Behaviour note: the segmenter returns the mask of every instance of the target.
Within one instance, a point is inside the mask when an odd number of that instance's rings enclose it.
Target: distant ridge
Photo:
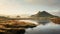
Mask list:
[[[40,12],[40,10],[37,14],[33,15],[30,16],[33,17],[57,17],[59,16],[55,16],[45,11]]]

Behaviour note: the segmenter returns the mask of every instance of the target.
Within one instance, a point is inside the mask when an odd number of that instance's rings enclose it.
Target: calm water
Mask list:
[[[55,24],[52,22],[48,22],[47,24],[43,25],[42,24],[34,28],[32,28],[26,29],[26,30],[25,34],[60,34],[60,25],[56,24]]]

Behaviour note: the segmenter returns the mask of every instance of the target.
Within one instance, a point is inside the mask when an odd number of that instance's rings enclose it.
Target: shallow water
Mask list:
[[[25,34],[60,34],[60,25],[52,23],[52,22],[47,23],[49,24],[44,25],[40,25],[32,29],[28,28],[30,29],[27,29]]]
[[[26,29],[26,30],[25,34],[60,34],[60,25],[56,24],[55,24],[52,22],[47,22],[49,23],[45,23],[45,25],[42,25],[43,23],[38,26],[34,28],[32,28]],[[29,21],[29,20],[25,20],[25,21]],[[31,20],[30,20],[32,22],[35,22]],[[35,23],[37,23],[36,20]]]

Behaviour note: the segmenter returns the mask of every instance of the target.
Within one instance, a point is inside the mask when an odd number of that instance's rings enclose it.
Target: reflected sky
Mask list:
[[[51,21],[50,23],[49,23],[45,25],[40,25],[32,29],[30,28],[26,30],[26,34],[60,34],[60,25],[52,23]]]

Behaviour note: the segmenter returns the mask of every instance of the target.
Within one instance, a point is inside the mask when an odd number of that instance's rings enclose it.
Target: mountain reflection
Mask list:
[[[60,25],[52,23],[51,21],[50,23],[49,23],[45,25],[40,25],[34,28],[33,27],[33,31],[32,29],[27,29],[25,34],[60,34]]]

